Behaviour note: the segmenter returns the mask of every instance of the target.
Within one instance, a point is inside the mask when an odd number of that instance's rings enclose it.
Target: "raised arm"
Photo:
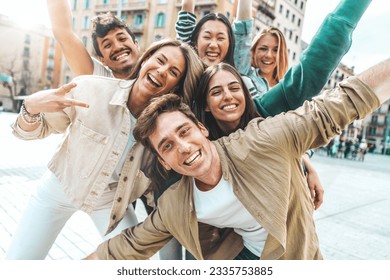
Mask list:
[[[309,100],[320,92],[334,70],[338,65],[343,57],[348,51],[352,42],[352,34],[359,21],[371,2],[371,0],[342,0],[333,12],[327,16],[308,47],[303,53],[298,64],[290,68],[283,80],[260,98],[255,99],[255,104],[258,111],[265,117],[274,115],[294,109],[302,105],[305,100]]]
[[[178,17],[175,25],[176,35],[176,39],[189,43],[191,35],[195,27],[196,23],[196,17],[194,13],[195,11],[195,1],[193,0],[182,0],[182,7],[178,14]]]
[[[357,76],[358,78],[372,88],[378,99],[381,104],[390,98],[390,59],[387,59],[368,69],[363,72]]]
[[[232,27],[235,39],[234,63],[237,70],[243,75],[247,74],[251,67],[251,54],[250,50],[252,42],[253,23],[252,14],[252,0],[238,0],[237,11],[237,17],[233,22]]]
[[[289,130],[293,135],[293,142],[298,144],[297,152],[300,154],[309,148],[315,148],[328,143],[331,138],[340,133],[349,124],[357,119],[362,119],[379,107],[384,102],[390,98],[390,58],[371,67],[360,74],[349,78],[339,83],[337,87],[313,98],[315,105],[308,103],[291,113],[294,114],[304,116],[304,118],[295,118],[298,122],[287,124],[291,127]],[[295,139],[300,138],[301,142]]]
[[[72,72],[76,75],[84,75],[93,74],[94,66],[92,59],[79,37],[73,31],[71,10],[67,0],[47,0],[48,10],[54,36],[56,40],[61,46],[62,50]]]

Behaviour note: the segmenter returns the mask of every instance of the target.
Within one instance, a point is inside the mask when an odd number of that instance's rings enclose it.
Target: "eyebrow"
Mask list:
[[[160,148],[168,138],[169,137],[163,137],[160,142],[159,142],[157,146],[157,150],[161,149]],[[175,129],[175,133],[176,133],[185,126],[189,124],[189,122],[186,122],[180,125]]]
[[[119,36],[126,35],[125,31],[121,31],[117,33],[116,32],[115,37]],[[103,43],[107,41],[110,39],[106,38],[104,39],[103,39],[101,44],[105,44]]]
[[[217,85],[215,86],[211,88],[210,88],[208,92],[212,91],[214,89],[222,87],[221,85]],[[239,84],[239,85],[241,84],[237,81],[233,81],[229,83],[228,82],[228,86],[235,84]]]

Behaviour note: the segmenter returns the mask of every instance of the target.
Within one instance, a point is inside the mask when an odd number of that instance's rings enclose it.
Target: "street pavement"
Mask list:
[[[319,175],[325,190],[325,202],[315,213],[316,226],[324,258],[328,260],[390,260],[390,156],[373,155],[367,154],[364,162],[331,158],[316,153],[311,160]],[[62,135],[53,135],[46,139],[31,141],[22,141],[12,135],[10,125],[16,119],[16,114],[0,112],[0,259],[3,259],[20,216],[30,196],[46,169],[46,165],[61,140]],[[67,223],[51,249],[46,259],[65,260],[82,258],[94,250],[102,240],[93,224],[87,215],[82,212],[77,212]],[[141,203],[137,203],[136,213],[141,220],[146,216]]]

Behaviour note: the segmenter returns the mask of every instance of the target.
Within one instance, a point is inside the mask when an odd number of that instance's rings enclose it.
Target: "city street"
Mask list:
[[[325,191],[324,204],[316,211],[315,216],[318,234],[324,258],[330,260],[390,260],[390,156],[386,156],[367,154],[364,162],[332,158],[323,155],[315,154],[311,160],[319,175]],[[30,196],[46,168],[46,164],[55,150],[58,143],[61,139],[61,135],[54,135],[46,139],[37,141],[21,141],[12,135],[10,125],[16,119],[16,114],[0,112],[0,259],[3,259],[19,218]],[[68,223],[52,248],[47,259],[80,259],[94,250],[101,239],[89,218],[86,214],[79,212]],[[142,216],[143,209],[137,209],[137,213]]]

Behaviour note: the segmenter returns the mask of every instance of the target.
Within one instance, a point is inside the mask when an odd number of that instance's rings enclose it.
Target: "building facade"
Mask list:
[[[31,26],[28,28],[18,25],[18,23],[9,19],[8,17],[0,15],[0,34],[3,39],[3,44],[0,45],[0,74],[10,78],[7,82],[2,82],[0,86],[0,99],[5,110],[12,111],[18,110],[23,96],[45,88],[58,87],[60,83],[61,72],[62,54],[60,47],[53,38],[51,32],[47,27],[41,26]]]
[[[111,12],[126,21],[131,29],[134,33],[140,45],[141,51],[144,51],[152,42],[160,40],[164,38],[175,38],[176,34],[175,29],[175,24],[178,12],[181,8],[181,0],[70,0],[73,17],[73,26],[74,30],[82,40],[88,51],[95,56],[90,35],[91,25],[91,19],[95,16],[102,13]],[[277,27],[283,31],[285,35],[288,48],[290,65],[297,63],[302,50],[301,39],[304,15],[306,6],[306,0],[253,0],[252,14],[254,19],[254,36],[263,28],[272,25]],[[233,21],[236,11],[238,0],[195,0],[195,13],[198,19],[211,12],[219,12],[225,15],[229,20]],[[64,82],[68,82],[72,78],[72,74],[68,68],[64,65]]]

